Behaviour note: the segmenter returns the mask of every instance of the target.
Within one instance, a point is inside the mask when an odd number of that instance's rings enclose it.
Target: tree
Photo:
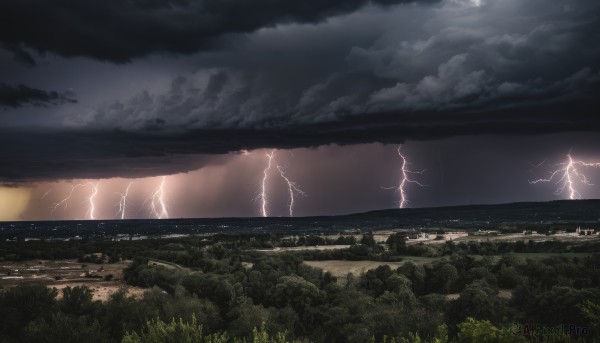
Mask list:
[[[550,290],[536,295],[534,303],[530,307],[530,318],[536,319],[541,323],[551,325],[557,325],[567,323],[581,323],[586,321],[584,315],[577,305],[586,301],[596,302],[600,301],[600,291],[594,288],[584,289],[577,289],[570,287],[563,287],[555,286]],[[552,316],[547,315],[552,313]]]
[[[201,325],[197,325],[194,317],[191,323],[184,323],[181,319],[176,322],[174,318],[169,324],[158,319],[147,322],[139,334],[135,332],[129,332],[124,335],[121,342],[124,343],[202,343],[206,341],[216,343],[225,343],[229,340],[227,334],[215,335],[207,340],[203,334]]]
[[[416,294],[424,294],[427,290],[425,286],[425,281],[427,274],[426,270],[422,265],[413,263],[409,261],[397,269],[398,273],[399,273],[407,277],[412,282],[413,290]]]
[[[396,233],[389,236],[386,242],[389,246],[389,250],[397,254],[406,254],[406,246],[407,248],[406,241],[406,234],[402,233]]]
[[[369,270],[363,275],[361,279],[360,286],[368,292],[371,296],[377,297],[384,293],[386,289],[386,281],[393,273],[389,265],[383,265],[373,269]]]
[[[458,325],[459,330],[456,341],[458,343],[511,343],[526,342],[525,338],[521,336],[516,336],[507,329],[499,329],[486,320],[482,321],[479,321],[469,316],[464,322]]]
[[[442,262],[435,265],[432,272],[432,283],[435,291],[440,291],[446,294],[450,293],[454,288],[455,283],[458,281],[458,272],[456,268],[451,264],[446,262]]]
[[[4,292],[0,293],[0,321],[0,333],[15,337],[21,332],[18,329],[25,327],[30,321],[40,318],[49,317],[55,311],[56,305],[56,297],[57,293],[56,289],[50,289],[43,285],[37,284],[32,285],[14,287]]]
[[[485,280],[490,286],[496,287],[498,282],[495,275],[490,272],[487,268],[483,267],[476,267],[470,269],[466,274],[466,282],[469,283],[479,279]]]
[[[79,316],[89,313],[93,305],[92,299],[93,295],[92,291],[88,287],[82,286],[77,286],[72,288],[68,286],[62,290],[62,298],[59,302],[59,305],[62,311],[68,314]]]
[[[121,343],[226,343],[230,342],[235,343],[243,343],[248,342],[244,339],[236,338],[231,339],[227,333],[216,333],[204,335],[202,326],[196,324],[195,319],[190,323],[185,323],[181,319],[178,321],[172,320],[169,324],[157,319],[147,322],[139,334],[135,332],[128,333],[123,336]],[[278,332],[270,335],[263,323],[260,329],[255,327],[252,331],[250,342],[255,343],[302,343],[303,341],[287,339],[287,333],[283,332]]]
[[[498,274],[498,284],[500,287],[511,288],[511,289],[516,287],[523,282],[523,277],[520,276],[519,273],[515,267],[502,265]]]
[[[49,320],[39,319],[31,322],[24,328],[23,333],[24,341],[34,343],[77,343],[81,342],[98,343],[105,342],[108,340],[104,331],[97,320],[87,321],[85,317],[75,317],[67,315],[61,312],[57,312],[51,316]]]
[[[101,308],[100,323],[112,340],[120,340],[124,333],[128,331],[140,328],[148,319],[156,316],[157,309],[150,305],[146,298],[142,301],[137,301],[134,297],[128,296],[125,289],[121,289],[112,295],[106,303]]]
[[[460,297],[452,305],[450,317],[458,321],[468,317],[473,317],[478,319],[491,320],[495,322],[502,322],[508,319],[506,301],[497,297],[497,291],[483,280],[477,280],[466,286],[464,290],[460,293]]]
[[[289,305],[300,314],[306,311],[309,307],[319,305],[325,301],[325,293],[312,283],[298,276],[284,276],[279,279],[275,288],[274,297],[275,302],[280,308]]]
[[[252,333],[253,329],[265,322],[268,318],[268,312],[262,305],[254,305],[251,299],[247,298],[243,298],[235,307],[232,311],[231,311],[226,315],[231,319],[228,328],[228,333],[237,337],[243,337]]]
[[[599,335],[600,331],[600,305],[589,300],[587,300],[577,305],[577,307],[581,312],[583,316],[587,319],[592,330],[594,332]]]

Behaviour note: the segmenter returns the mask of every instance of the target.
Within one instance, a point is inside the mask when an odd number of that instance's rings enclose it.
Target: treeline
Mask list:
[[[472,241],[456,243],[452,241],[447,241],[442,244],[427,244],[423,243],[407,244],[406,237],[402,234],[396,234],[390,235],[384,244],[378,243],[374,240],[372,233],[367,233],[353,245],[346,249],[328,250],[307,249],[298,253],[306,260],[368,260],[392,262],[401,261],[403,256],[427,257],[438,257],[458,255],[498,256],[513,253],[592,253],[600,251],[600,243],[592,242],[579,244],[557,241],[549,241],[536,242],[532,240],[525,241],[519,240],[514,242],[506,241]]]
[[[598,338],[600,318],[600,254],[590,254],[582,258],[552,257],[541,259],[526,259],[509,253],[493,259],[485,254],[471,255],[471,245],[444,244],[434,249],[444,257],[425,264],[407,262],[395,269],[384,266],[338,280],[329,273],[306,265],[303,253],[262,254],[246,249],[241,237],[199,238],[180,240],[151,240],[100,246],[89,243],[72,244],[71,249],[83,255],[100,251],[107,257],[101,261],[106,263],[111,259],[132,259],[133,263],[123,273],[127,284],[149,288],[143,297],[136,299],[119,292],[104,303],[92,301],[90,290],[85,288],[66,288],[57,300],[57,291],[38,285],[12,287],[0,293],[0,342],[162,342],[161,333],[167,332],[189,338],[189,342],[219,342],[223,341],[276,342],[300,341],[323,342],[517,342],[529,339],[545,342],[591,341]],[[387,250],[369,234],[345,251],[365,259],[381,257],[385,253],[398,257],[413,253],[420,247],[407,244],[400,236],[389,238]],[[514,325],[532,323],[549,328],[571,324],[586,329],[587,334],[553,334],[533,332],[528,337],[515,332]],[[270,241],[269,237],[258,237],[252,245]],[[182,267],[159,263],[155,260],[167,261]],[[487,247],[487,241],[477,248]]]
[[[0,261],[20,261],[36,259],[48,259],[52,260],[78,258],[95,253],[100,252],[108,258],[119,259],[129,259],[152,250],[161,251],[186,250],[192,247],[206,247],[219,244],[227,249],[241,250],[266,249],[277,247],[328,245],[338,244],[345,245],[356,244],[356,239],[352,236],[340,236],[334,239],[325,236],[311,235],[303,235],[288,237],[277,234],[230,235],[220,234],[206,236],[195,236],[180,238],[136,240],[106,241],[97,241],[84,239],[77,241],[26,241],[8,242],[0,241]]]
[[[238,255],[252,255],[254,249],[270,249],[276,247],[295,247],[304,246],[309,247],[327,245],[350,245],[348,249],[324,250],[306,250],[299,252],[305,260],[329,260],[333,259],[356,260],[401,261],[403,256],[436,257],[460,254],[492,256],[510,253],[542,253],[577,252],[590,253],[600,251],[600,243],[590,242],[577,244],[550,240],[540,242],[519,240],[514,242],[498,241],[473,241],[456,243],[450,240],[444,244],[406,244],[406,237],[400,233],[389,236],[385,243],[376,243],[372,233],[365,233],[358,239],[353,235],[343,235],[333,238],[325,236],[313,235],[285,236],[277,234],[245,235],[231,235],[193,236],[184,238],[156,239],[108,242],[104,241],[48,242],[40,241],[18,242],[0,242],[0,261],[22,261],[36,259],[48,259],[52,260],[77,258],[84,262],[106,262],[110,263],[139,256],[156,257],[170,255],[168,259],[179,257],[181,263],[190,264],[188,254],[196,249],[206,249],[213,247],[230,251],[236,251]],[[102,253],[102,261],[91,260],[94,253]]]
[[[449,259],[423,265],[408,262],[395,270],[386,265],[339,281],[328,273],[306,266],[298,255],[288,254],[257,257],[250,268],[225,255],[220,260],[212,251],[206,251],[204,259],[217,259],[194,273],[186,274],[176,269],[148,264],[146,260],[138,259],[125,273],[126,282],[143,287],[158,287],[175,299],[182,296],[211,304],[210,317],[199,321],[210,331],[224,331],[238,335],[247,335],[264,321],[271,332],[288,332],[292,337],[309,339],[315,342],[356,342],[383,341],[385,337],[408,337],[416,334],[422,339],[431,341],[439,338],[439,328],[444,325],[451,340],[459,337],[460,325],[472,317],[480,321],[487,321],[498,328],[508,328],[515,323],[535,323],[549,327],[572,323],[592,330],[589,336],[565,336],[561,340],[584,339],[597,335],[597,323],[592,315],[599,316],[600,292],[600,255],[594,254],[584,258],[549,258],[541,260],[523,259],[513,255],[504,255],[495,264],[491,258],[475,258],[463,255],[452,255]],[[498,296],[501,289],[510,296]],[[512,342],[520,337],[512,335]]]
[[[218,268],[201,268],[193,273],[150,263],[144,259],[137,259],[125,273],[126,281],[132,284],[151,288],[141,299],[128,298],[124,292],[117,293],[104,303],[92,301],[91,290],[82,287],[66,288],[58,301],[56,291],[39,285],[13,287],[0,294],[0,342],[155,342],[168,341],[155,337],[162,332],[203,337],[188,342],[227,342],[231,341],[270,342],[304,341],[319,342],[445,342],[481,342],[486,337],[492,342],[516,342],[525,340],[511,330],[513,323],[535,323],[551,327],[571,323],[590,329],[587,336],[562,335],[549,337],[556,342],[579,340],[584,341],[597,337],[600,309],[599,273],[600,254],[581,259],[551,258],[540,261],[526,260],[510,255],[504,256],[496,264],[487,258],[477,259],[466,256],[453,256],[449,259],[426,265],[407,263],[394,270],[385,265],[352,279],[338,281],[329,274],[304,265],[297,255],[260,256],[250,268],[226,256],[219,260],[212,252],[206,252],[205,259],[213,259]],[[512,299],[497,296],[500,288],[513,290]],[[458,294],[458,299],[450,300],[448,293]]]

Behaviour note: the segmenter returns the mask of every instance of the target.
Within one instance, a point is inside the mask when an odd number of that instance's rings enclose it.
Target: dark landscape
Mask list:
[[[112,240],[118,237],[122,239],[157,238],[173,235],[214,234],[234,235],[249,234],[270,234],[274,235],[303,234],[326,234],[391,230],[398,229],[423,231],[450,230],[499,230],[508,233],[534,229],[545,232],[555,229],[574,231],[578,226],[594,229],[600,228],[600,200],[579,200],[577,201],[555,201],[544,203],[522,203],[491,205],[469,205],[452,207],[380,210],[363,213],[337,216],[315,217],[185,219],[172,219],[104,220],[13,222],[0,222],[0,240],[23,240],[28,239],[60,240],[71,239]]]
[[[595,200],[372,211],[359,214],[329,217],[194,219],[103,221],[6,222],[1,224],[0,259],[0,338],[7,342],[300,342],[593,342],[597,337],[600,294],[600,201]]]
[[[0,0],[0,315],[0,343],[600,343],[600,0]]]

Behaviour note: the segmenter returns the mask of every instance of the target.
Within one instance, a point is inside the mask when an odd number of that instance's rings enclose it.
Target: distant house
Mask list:
[[[579,226],[576,230],[576,232],[578,235],[587,236],[599,234],[596,229],[581,229]]]

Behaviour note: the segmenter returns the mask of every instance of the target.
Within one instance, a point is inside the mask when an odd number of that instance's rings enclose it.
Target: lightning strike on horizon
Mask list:
[[[124,192],[125,193],[116,193],[120,195],[120,199],[118,204],[117,204],[119,208],[116,214],[118,218],[120,213],[120,218],[121,220],[125,219],[125,215],[127,202],[127,199],[130,188],[134,181],[130,181],[127,186]]]
[[[290,201],[288,206],[289,212],[290,217],[293,217],[294,200],[295,200],[294,194],[297,193],[306,196],[306,194],[300,189],[296,183],[290,180],[285,176],[284,172],[280,166],[276,164],[276,165],[281,177],[284,179],[287,184],[288,188],[289,196]]]
[[[268,216],[268,204],[267,183],[269,172],[273,165],[274,164],[278,171],[280,176],[286,183],[288,187],[289,200],[288,209],[290,217],[292,217],[294,209],[295,201],[295,193],[306,196],[306,194],[299,187],[296,183],[290,180],[285,174],[282,167],[274,160],[274,156],[275,152],[272,151],[266,154],[268,162],[266,167],[263,171],[263,177],[261,183],[261,191],[258,197],[260,197],[261,201],[261,214],[264,218]]]
[[[40,199],[44,199],[45,198],[53,191],[53,187],[49,188],[40,198]]]
[[[76,184],[71,186],[71,189],[68,195],[60,201],[55,203],[50,206],[51,214],[52,215],[54,214],[55,210],[59,207],[64,205],[64,209],[66,209],[70,200],[73,195],[75,190],[80,187],[82,187],[88,185],[87,183],[85,184]]]
[[[261,184],[261,192],[259,195],[261,199],[261,213],[263,217],[267,217],[268,215],[268,199],[266,189],[267,180],[268,176],[268,171],[271,169],[273,156],[274,156],[274,152],[272,150],[271,152],[266,154],[266,155],[268,159],[268,163],[267,167],[263,170],[263,176]]]
[[[409,202],[407,198],[406,189],[407,183],[411,183],[416,184],[422,187],[426,186],[415,180],[410,177],[411,174],[421,174],[425,171],[413,171],[408,169],[407,167],[409,163],[406,158],[401,151],[402,145],[400,145],[397,150],[397,152],[402,162],[400,173],[400,178],[398,187],[381,187],[387,189],[394,189],[399,192],[400,195],[399,208],[405,208]]]
[[[168,215],[167,207],[165,201],[165,192],[166,176],[163,176],[159,185],[152,195],[151,197],[150,206],[151,213],[158,219],[162,219],[169,218],[169,213]]]
[[[90,194],[88,198],[84,203],[88,203],[89,204],[89,208],[87,213],[89,217],[90,220],[95,220],[95,205],[94,200],[98,192],[99,188],[99,182],[95,182],[97,183],[94,183]]]
[[[552,171],[549,177],[535,180],[528,182],[531,184],[535,184],[543,182],[549,182],[555,179],[557,175],[561,175],[556,182],[559,185],[554,194],[562,194],[567,188],[569,193],[569,200],[581,199],[581,195],[576,187],[576,183],[580,183],[586,185],[594,185],[589,182],[585,174],[581,173],[577,167],[587,167],[600,168],[600,163],[592,163],[579,160],[574,160],[570,154],[566,154],[567,160],[568,161],[557,164],[559,166],[563,166],[562,168]]]

